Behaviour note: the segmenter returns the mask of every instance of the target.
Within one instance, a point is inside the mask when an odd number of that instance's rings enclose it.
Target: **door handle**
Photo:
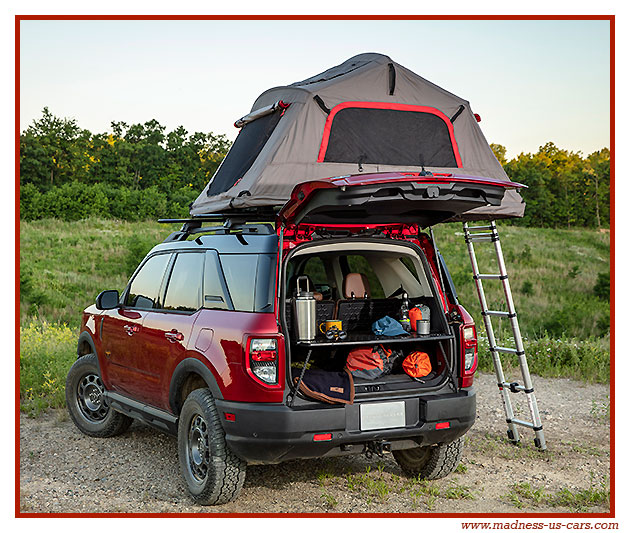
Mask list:
[[[173,343],[179,341],[181,341],[180,342],[184,340],[184,335],[180,332],[174,329],[169,332],[165,332],[165,336],[169,341]]]
[[[131,336],[135,333],[139,331],[139,329],[140,329],[138,325],[124,325],[124,328],[128,335]]]

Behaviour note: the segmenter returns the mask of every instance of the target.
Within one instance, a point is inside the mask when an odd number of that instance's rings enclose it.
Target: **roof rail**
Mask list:
[[[238,233],[269,235],[275,233],[274,227],[270,224],[265,222],[275,221],[276,212],[271,210],[258,211],[219,213],[193,216],[192,218],[184,219],[159,219],[158,223],[181,223],[183,224],[181,229],[170,234],[163,242],[185,241],[190,235],[201,233],[218,233],[223,235]],[[203,227],[202,222],[224,222],[219,226],[213,226]]]

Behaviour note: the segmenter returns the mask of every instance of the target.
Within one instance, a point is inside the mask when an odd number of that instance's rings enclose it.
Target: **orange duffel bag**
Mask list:
[[[424,352],[416,351],[409,354],[404,360],[402,365],[405,372],[410,376],[414,378],[421,378],[427,376],[432,370],[430,359],[428,354]]]

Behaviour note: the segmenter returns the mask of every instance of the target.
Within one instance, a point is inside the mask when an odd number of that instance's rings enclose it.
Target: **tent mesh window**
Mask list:
[[[418,166],[443,167],[459,167],[448,126],[444,119],[434,113],[417,111],[356,107],[347,107],[338,111],[333,117],[328,138],[324,137],[322,144],[326,144],[323,159],[320,152],[320,161],[326,162]]]
[[[235,185],[244,175],[252,165],[269,139],[282,116],[282,112],[278,110],[248,123],[243,126],[226,157],[217,171],[207,191],[208,196],[225,192]]]

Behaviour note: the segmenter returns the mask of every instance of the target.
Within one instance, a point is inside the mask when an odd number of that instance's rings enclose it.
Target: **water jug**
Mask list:
[[[297,280],[297,295],[294,301],[294,308],[295,326],[297,334],[297,338],[299,342],[310,341],[315,339],[316,331],[316,301],[312,291],[310,290],[308,277],[304,276],[300,276]]]

